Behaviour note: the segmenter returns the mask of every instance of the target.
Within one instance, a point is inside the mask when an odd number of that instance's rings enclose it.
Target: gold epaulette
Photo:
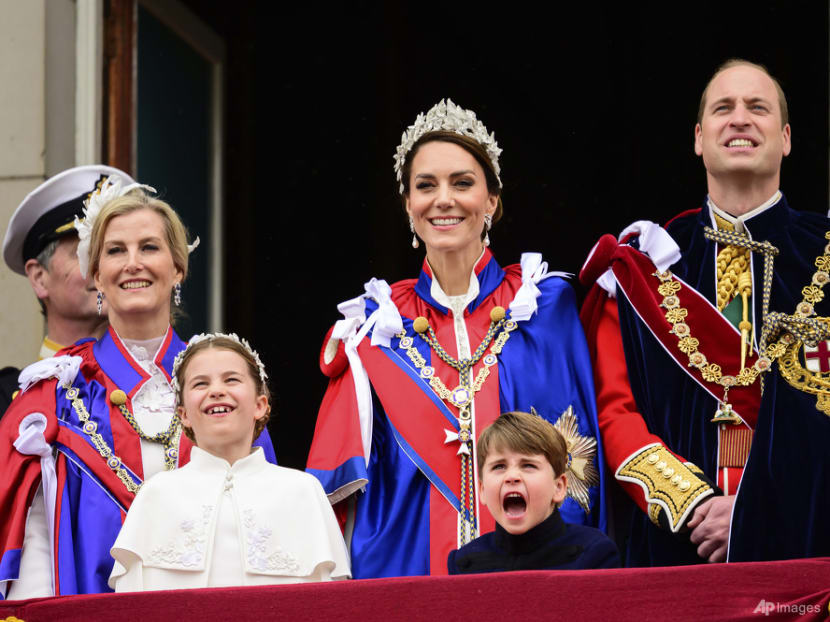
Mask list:
[[[699,476],[704,474],[695,464],[681,462],[663,446],[655,444],[646,447],[634,454],[619,467],[615,475],[618,480],[637,483],[644,489],[648,508],[648,516],[656,525],[661,526],[660,516],[662,510],[669,529],[673,532],[678,532],[681,528],[698,502],[714,493],[713,488]]]

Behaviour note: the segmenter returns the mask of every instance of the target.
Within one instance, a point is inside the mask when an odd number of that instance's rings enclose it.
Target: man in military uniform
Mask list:
[[[46,332],[39,354],[40,359],[50,357],[62,348],[86,337],[100,337],[106,329],[106,314],[98,312],[94,282],[80,275],[76,252],[78,237],[73,224],[76,216],[82,217],[83,201],[109,175],[119,175],[132,184],[131,178],[120,170],[104,165],[87,165],[69,169],[49,179],[32,191],[17,208],[10,220],[3,246],[3,256],[10,269],[28,278],[46,319]],[[4,368],[0,373],[0,413],[5,412],[16,385],[18,371],[13,368]]]
[[[830,333],[820,315],[829,315],[822,288],[830,281],[830,220],[821,215],[791,210],[779,189],[781,161],[792,149],[785,94],[763,66],[737,59],[720,66],[702,94],[693,147],[706,168],[708,193],[702,208],[682,213],[663,228],[641,220],[617,238],[602,236],[579,277],[586,284],[596,281],[582,312],[594,361],[600,426],[606,458],[622,486],[637,506],[627,529],[626,556],[628,565],[670,565],[702,562],[764,560],[830,555],[830,494],[830,371],[810,371],[802,348],[820,346]]]

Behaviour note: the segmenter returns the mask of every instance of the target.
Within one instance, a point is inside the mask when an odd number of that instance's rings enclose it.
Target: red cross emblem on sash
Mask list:
[[[830,372],[830,346],[828,346],[828,341],[822,341],[817,344],[817,347],[811,347],[804,344],[805,365],[808,370],[815,372]]]

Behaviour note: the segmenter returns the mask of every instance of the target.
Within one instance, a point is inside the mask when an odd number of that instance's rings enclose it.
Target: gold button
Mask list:
[[[671,479],[671,483],[674,485],[678,485],[682,480],[682,478],[680,475],[676,475]]]
[[[418,316],[413,322],[413,328],[417,333],[421,334],[427,331],[429,327],[429,323],[427,319],[422,316]]]
[[[674,473],[674,469],[672,468],[667,468],[663,470],[663,477],[667,479],[671,478]]]
[[[667,465],[665,461],[659,461],[655,466],[656,470],[662,472],[664,468],[665,469]]]
[[[502,320],[506,316],[506,312],[504,308],[500,306],[495,306],[490,313],[490,317],[492,322],[498,322]]]
[[[679,489],[684,492],[689,490],[691,486],[690,482],[686,481],[682,481],[679,485]]]
[[[659,460],[659,456],[657,453],[653,453],[649,455],[647,459],[650,464],[654,464]]]
[[[110,395],[110,400],[113,405],[120,406],[126,404],[127,398],[125,392],[119,389],[113,390]]]

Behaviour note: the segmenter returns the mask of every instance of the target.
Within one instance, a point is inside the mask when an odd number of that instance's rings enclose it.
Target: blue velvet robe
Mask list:
[[[444,444],[445,429],[458,431],[457,410],[440,399],[399,347],[400,339],[392,338],[391,348],[370,345],[370,332],[357,350],[372,382],[373,428],[368,467],[365,463],[357,425],[357,406],[350,368],[327,372],[331,380],[319,414],[307,470],[318,477],[329,495],[358,481],[366,485],[357,495],[354,526],[350,546],[353,577],[362,578],[446,573],[447,554],[458,546],[456,521],[460,508],[458,443]],[[539,283],[538,313],[514,329],[475,402],[475,435],[502,412],[533,409],[553,423],[571,405],[578,418],[579,433],[597,439],[599,484],[590,488],[590,514],[571,498],[566,499],[560,511],[566,521],[606,528],[603,488],[605,473],[599,442],[591,368],[572,289],[563,279],[554,276]],[[453,314],[431,297],[432,275],[426,262],[418,279],[393,284],[391,296],[403,319],[403,326],[422,356],[450,388],[458,385],[458,373],[441,361],[411,327],[416,316],[427,317],[441,344],[455,356]],[[503,270],[487,250],[474,268],[481,290],[463,314],[473,351],[490,325],[490,310],[497,304],[507,309],[522,281],[518,265]],[[493,519],[481,504],[480,532],[493,530]],[[376,307],[374,300],[366,300],[367,317]]]
[[[830,416],[816,409],[816,397],[791,386],[780,374],[778,363],[764,377],[764,388],[752,444],[734,506],[728,557],[730,561],[771,560],[830,555]],[[718,442],[716,425],[709,421],[717,409],[717,401],[692,381],[659,344],[623,296],[617,296],[621,328],[631,390],[650,431],[661,437],[669,448],[700,467],[711,481],[717,481]],[[821,215],[790,210],[783,196],[779,203],[744,222],[754,241],[768,241],[781,251],[775,259],[769,310],[792,314],[816,269],[815,258],[823,254],[830,220]],[[703,237],[703,226],[713,226],[708,208],[682,215],[665,226],[682,251],[682,258],[669,269],[715,304],[715,263],[716,243]],[[675,535],[657,528],[643,512],[635,508],[632,516],[627,565],[673,565],[702,562],[686,535]],[[753,304],[757,321],[753,323],[756,347],[760,337],[761,323],[763,256],[753,252]],[[816,306],[818,316],[830,315],[827,298]]]

